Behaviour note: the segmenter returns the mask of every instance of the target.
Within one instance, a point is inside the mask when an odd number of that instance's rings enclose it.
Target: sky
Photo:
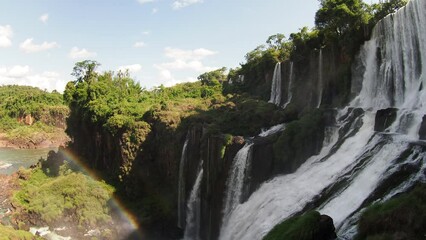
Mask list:
[[[194,81],[202,73],[223,67],[234,68],[243,63],[245,54],[265,42],[268,36],[281,32],[287,36],[305,26],[314,27],[314,15],[319,6],[319,0],[305,0],[301,1],[289,0],[0,0],[0,85],[14,84],[35,86],[49,91],[56,90],[62,93],[67,82],[73,80],[71,73],[75,63],[86,59],[98,61],[101,65],[99,71],[116,71],[128,69],[132,77],[148,90],[160,85],[170,86],[181,82]]]

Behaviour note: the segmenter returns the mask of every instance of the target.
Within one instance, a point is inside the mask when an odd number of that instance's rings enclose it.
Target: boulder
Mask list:
[[[395,121],[398,109],[394,108],[389,108],[385,109],[382,109],[377,111],[376,113],[374,130],[379,132],[383,132],[384,131],[389,127],[391,126],[394,121]]]
[[[338,238],[335,232],[335,228],[334,225],[333,220],[330,216],[326,215],[321,215],[320,217],[319,228],[318,233],[315,239],[324,240],[330,240]]]

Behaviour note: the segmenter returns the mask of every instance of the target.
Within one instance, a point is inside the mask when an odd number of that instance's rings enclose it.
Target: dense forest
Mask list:
[[[34,222],[52,225],[58,219],[80,229],[88,230],[98,225],[101,232],[95,239],[179,239],[188,235],[181,222],[186,220],[180,209],[187,207],[177,199],[189,199],[200,175],[200,166],[204,170],[205,180],[200,183],[200,239],[220,239],[223,209],[228,173],[234,158],[240,150],[251,144],[252,164],[246,171],[251,176],[242,180],[247,184],[240,201],[245,201],[265,182],[277,176],[293,173],[312,156],[319,154],[325,141],[326,130],[335,123],[336,108],[345,107],[354,96],[355,66],[362,44],[371,38],[373,28],[381,19],[406,5],[408,1],[398,0],[369,5],[359,0],[322,0],[315,17],[315,26],[312,30],[305,27],[287,37],[282,34],[269,36],[265,43],[246,54],[244,63],[236,69],[222,68],[199,75],[197,82],[178,84],[172,87],[161,86],[148,90],[132,79],[128,72],[97,72],[100,63],[90,60],[76,63],[72,73],[75,79],[68,83],[63,94],[45,92],[29,87],[6,86],[0,88],[0,121],[0,130],[10,137],[21,136],[28,124],[25,119],[29,116],[35,120],[30,131],[47,131],[51,127],[65,126],[70,142],[56,153],[52,152],[31,170],[20,170],[18,174],[20,189],[13,196],[12,203],[16,207],[13,224],[15,228],[27,230]],[[359,218],[357,239],[423,239],[425,220],[424,184],[418,184],[407,192],[384,202],[375,202],[379,197],[375,196],[402,182],[403,177],[417,171],[416,167],[407,164],[401,173],[397,173],[362,204],[366,208]],[[336,239],[333,219],[314,211],[333,190],[343,191],[345,179],[324,191],[298,213],[275,226],[263,239]],[[118,226],[109,202],[113,198],[119,198],[137,220],[140,229],[131,235],[126,235]],[[269,103],[273,83],[274,67],[281,64],[281,73],[290,84],[280,87],[285,96],[277,102]],[[355,134],[349,128],[361,128],[356,118],[365,113],[359,108],[343,116],[354,121],[340,132],[347,137]],[[87,170],[82,169],[68,156],[70,151],[102,181],[95,181],[84,175]],[[270,135],[262,135],[266,129],[285,123],[285,128]],[[403,155],[414,156],[416,151],[408,149]],[[57,122],[58,116],[66,121],[63,126]],[[26,236],[17,239],[32,239]],[[8,233],[12,229],[0,230]],[[81,233],[74,236],[84,237]]]
[[[63,134],[63,129],[66,129],[65,121],[70,109],[65,105],[62,94],[55,92],[50,93],[34,87],[20,86],[0,86],[0,139],[6,142],[5,146],[21,148],[35,148],[43,145],[48,145],[52,144],[57,146],[63,144],[68,140],[67,136]]]

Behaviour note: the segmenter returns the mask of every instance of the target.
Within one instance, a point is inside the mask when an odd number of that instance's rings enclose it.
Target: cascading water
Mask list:
[[[199,240],[200,232],[201,212],[201,208],[200,204],[201,204],[200,198],[201,188],[201,184],[203,177],[203,161],[201,161],[196,179],[188,201],[187,208],[186,225],[184,233],[184,240]]]
[[[250,160],[251,152],[253,143],[246,143],[240,151],[236,155],[233,161],[230,174],[229,173],[229,178],[227,181],[227,185],[224,204],[224,209],[223,213],[225,217],[224,216],[224,220],[236,206],[240,203],[244,185],[244,181],[246,168]]]
[[[240,83],[244,83],[245,79],[245,76],[243,75],[239,75],[238,78],[238,82]]]
[[[293,74],[293,62],[290,62],[289,80],[288,86],[287,99],[286,103],[283,106],[283,108],[286,108],[289,103],[290,105],[290,103],[292,99],[292,84],[294,75]]]
[[[183,213],[184,213],[185,209],[185,176],[184,171],[187,155],[187,148],[189,140],[188,136],[190,135],[188,134],[183,146],[181,156],[179,167],[179,171],[178,190],[178,225],[179,229],[184,227],[183,222],[185,217]]]
[[[281,101],[281,92],[282,94],[281,87],[282,80],[281,75],[281,64],[279,61],[275,66],[275,67],[272,80],[271,93],[269,103],[272,103],[278,106],[280,105]]]
[[[323,88],[323,56],[322,49],[319,50],[318,67],[318,95],[317,108],[319,108],[321,104],[322,100]]]
[[[345,116],[355,108],[363,108],[363,113],[356,118],[337,118],[337,128],[328,128],[335,134],[327,133],[331,136],[339,133],[339,138],[330,138],[319,154],[310,158],[293,173],[276,177],[261,185],[257,191],[252,194],[246,202],[237,205],[229,215],[227,221],[222,224],[220,240],[243,239],[262,239],[275,225],[288,218],[303,211],[308,204],[314,204],[322,214],[327,214],[333,218],[339,234],[343,239],[352,239],[356,231],[355,224],[365,202],[381,184],[403,165],[416,163],[420,167],[400,185],[396,186],[382,198],[387,199],[399,192],[403,192],[417,181],[425,181],[426,155],[423,150],[417,150],[418,132],[422,119],[426,112],[426,35],[426,0],[413,0],[395,14],[380,21],[373,31],[372,39],[365,43],[360,56],[361,62],[365,67],[361,91],[347,108],[340,111],[338,116]],[[386,130],[395,134],[378,133],[374,131],[375,110],[389,107],[399,108],[395,122]],[[322,85],[322,54],[320,50],[320,81]],[[322,103],[320,97],[317,106]],[[318,197],[326,196],[325,200]],[[407,157],[407,151],[412,153]]]
[[[402,9],[395,14],[388,16],[378,23],[373,31],[371,40],[367,42],[361,50],[361,63],[365,68],[361,91],[352,103],[353,106],[366,107],[372,107],[378,109],[392,107],[396,107],[402,109],[421,109],[425,108],[425,102],[426,64],[426,14],[425,10],[426,6],[426,2],[421,0],[412,0]]]
[[[224,208],[223,215],[222,226],[226,226],[230,215],[237,205],[238,206],[240,203],[243,192],[244,186],[244,182],[246,174],[247,167],[250,166],[252,149],[254,144],[251,142],[247,142],[238,152],[235,157],[232,164],[226,186],[226,190],[224,202]],[[259,137],[267,137],[280,131],[284,130],[286,124],[281,124],[274,126],[267,130],[263,131],[259,135]]]

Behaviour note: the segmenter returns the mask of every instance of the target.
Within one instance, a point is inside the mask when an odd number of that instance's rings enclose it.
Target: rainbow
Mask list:
[[[138,223],[137,219],[116,196],[112,196],[111,206],[116,213],[117,213],[120,220],[122,230],[119,234],[123,236],[123,239],[142,239],[142,234],[140,230],[141,229]],[[96,180],[102,180],[102,178],[84,162],[76,155],[73,152],[66,148],[60,148],[59,150],[68,161],[71,161],[79,167],[80,167],[83,173],[87,175]]]

